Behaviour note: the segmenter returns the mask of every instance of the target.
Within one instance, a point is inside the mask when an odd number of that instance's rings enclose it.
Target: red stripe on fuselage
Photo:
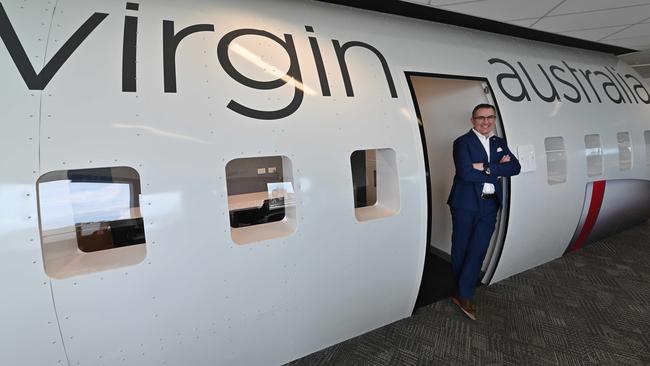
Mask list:
[[[601,208],[604,196],[606,181],[594,181],[592,188],[592,194],[588,213],[581,231],[575,243],[571,246],[570,251],[574,251],[583,247],[595,224]]]

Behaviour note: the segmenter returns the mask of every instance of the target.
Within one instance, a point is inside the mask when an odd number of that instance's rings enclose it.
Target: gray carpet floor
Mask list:
[[[478,320],[472,321],[465,317],[448,298],[419,309],[410,317],[346,341],[287,364],[292,366],[307,365],[650,365],[650,221],[604,240],[592,244],[578,251],[490,286],[479,288],[477,292]]]

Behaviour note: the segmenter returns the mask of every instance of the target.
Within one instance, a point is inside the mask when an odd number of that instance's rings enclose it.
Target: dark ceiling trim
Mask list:
[[[636,50],[594,42],[528,28],[491,20],[412,3],[394,0],[316,0],[321,2],[341,5],[424,20],[453,25],[499,34],[571,47],[618,55],[636,52]]]

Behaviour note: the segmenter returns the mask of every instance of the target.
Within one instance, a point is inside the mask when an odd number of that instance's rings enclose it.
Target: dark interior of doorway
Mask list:
[[[451,296],[455,289],[455,283],[451,267],[451,263],[437,255],[432,251],[429,250],[426,256],[422,278],[418,295],[415,306],[415,309],[426,306]]]
[[[432,250],[428,250],[425,259],[425,263],[419,291],[414,310],[431,304],[438,301],[451,297],[454,293],[456,287],[450,261]],[[480,280],[485,273],[481,272],[477,284],[477,288],[484,285]]]

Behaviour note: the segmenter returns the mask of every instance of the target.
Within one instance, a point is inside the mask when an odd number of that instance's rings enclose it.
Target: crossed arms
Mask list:
[[[456,172],[460,179],[470,182],[487,183],[496,184],[498,177],[508,177],[516,175],[520,172],[520,165],[518,161],[510,151],[507,146],[503,145],[504,154],[499,163],[490,165],[490,175],[484,173],[483,162],[472,162],[469,147],[467,143],[464,139],[454,141],[453,151],[453,155]]]

